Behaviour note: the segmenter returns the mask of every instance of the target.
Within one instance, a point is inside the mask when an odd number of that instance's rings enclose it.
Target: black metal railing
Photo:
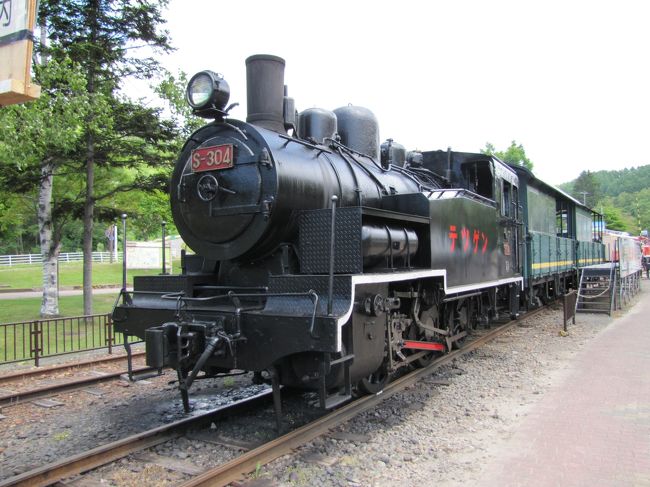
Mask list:
[[[39,366],[40,359],[45,357],[106,348],[110,354],[114,346],[123,344],[123,335],[114,333],[111,314],[98,314],[84,316],[55,318],[0,324],[0,364],[34,360],[34,365]],[[137,341],[137,337],[133,337],[128,340],[132,342]]]

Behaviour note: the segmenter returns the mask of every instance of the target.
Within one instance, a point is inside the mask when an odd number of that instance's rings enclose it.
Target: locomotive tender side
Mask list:
[[[279,385],[286,385],[319,391],[320,407],[329,408],[348,400],[354,390],[376,394],[398,368],[426,365],[435,355],[458,345],[473,328],[501,316],[516,316],[520,305],[532,300],[524,290],[525,238],[517,172],[492,156],[446,151],[409,153],[391,140],[379,146],[377,121],[368,110],[349,106],[333,111],[310,109],[296,117],[293,101],[285,95],[282,58],[260,55],[247,59],[248,114],[246,123],[227,117],[229,87],[220,75],[207,71],[196,74],[188,84],[188,99],[196,114],[214,120],[190,136],[177,162],[170,184],[170,199],[176,228],[195,255],[184,255],[180,276],[135,277],[133,292],[124,293],[113,314],[116,331],[146,339],[148,365],[176,368],[185,409],[190,410],[188,391],[196,377],[211,377],[239,370],[255,371],[255,380],[272,382],[279,416]]]

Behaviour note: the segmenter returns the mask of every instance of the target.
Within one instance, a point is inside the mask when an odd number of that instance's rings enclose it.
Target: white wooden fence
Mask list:
[[[0,266],[7,266],[37,264],[42,264],[42,254],[23,254],[21,255],[0,255]],[[59,262],[77,262],[83,260],[83,252],[66,252],[59,255]],[[93,262],[111,262],[111,257],[110,252],[93,252]],[[117,255],[117,261],[121,261],[122,257],[121,252]]]

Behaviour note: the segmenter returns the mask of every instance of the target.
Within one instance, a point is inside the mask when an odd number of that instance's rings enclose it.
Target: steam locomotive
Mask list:
[[[190,409],[188,392],[196,378],[220,376],[238,370],[254,372],[254,380],[272,383],[279,415],[280,385],[316,391],[320,408],[331,408],[350,399],[354,393],[377,393],[400,368],[424,366],[437,355],[459,345],[471,330],[496,319],[516,317],[522,307],[534,306],[575,285],[577,267],[602,261],[604,250],[584,223],[598,216],[574,199],[539,180],[523,167],[512,167],[490,155],[445,151],[410,152],[390,139],[380,145],[378,122],[368,109],[350,105],[331,111],[314,108],[297,113],[284,84],[284,59],[268,55],[257,55],[247,58],[247,122],[228,118],[229,85],[221,75],[205,70],[189,80],[186,99],[196,115],[212,120],[187,140],[171,177],[170,198],[175,226],[194,254],[183,254],[181,274],[135,277],[132,293],[124,290],[112,314],[117,332],[145,339],[147,365],[176,368],[184,408]]]

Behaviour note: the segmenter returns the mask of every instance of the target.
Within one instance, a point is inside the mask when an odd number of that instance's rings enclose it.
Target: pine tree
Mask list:
[[[130,165],[138,162],[135,154],[128,152],[135,147],[130,135],[151,142],[162,139],[162,133],[172,128],[161,126],[157,111],[144,109],[121,98],[119,91],[122,81],[128,77],[149,78],[155,73],[159,63],[150,55],[137,56],[145,47],[150,53],[171,51],[168,33],[160,28],[163,22],[161,10],[167,4],[166,0],[155,1],[141,0],[134,2],[123,0],[40,0],[39,15],[48,22],[48,47],[41,46],[41,52],[55,59],[69,58],[83,68],[91,108],[85,120],[83,142],[76,148],[85,173],[85,195],[83,207],[83,235],[84,269],[83,274],[84,314],[92,314],[92,272],[93,228],[97,197],[95,183],[97,169],[113,164]],[[134,119],[138,116],[146,121],[145,125],[135,126]],[[143,149],[139,155],[145,156],[147,151]]]

